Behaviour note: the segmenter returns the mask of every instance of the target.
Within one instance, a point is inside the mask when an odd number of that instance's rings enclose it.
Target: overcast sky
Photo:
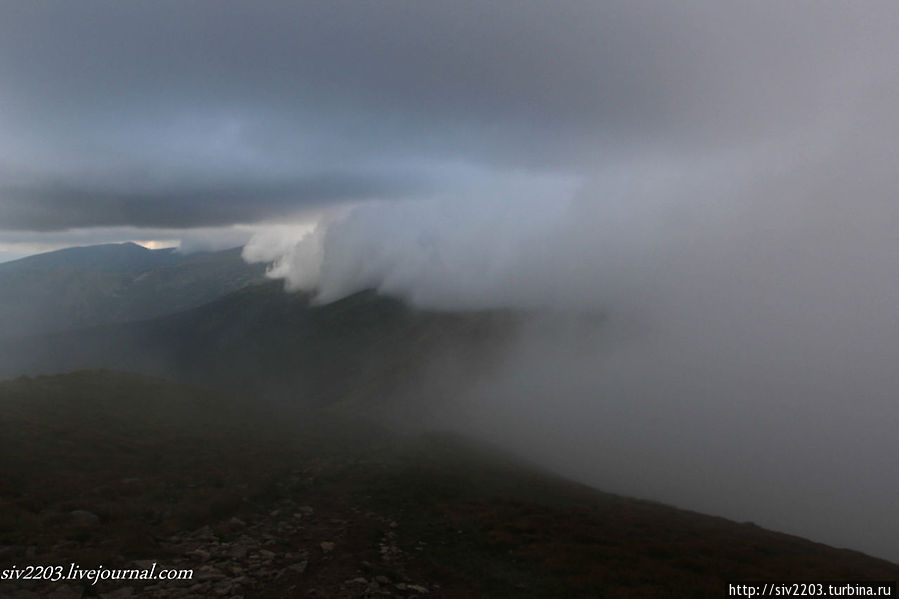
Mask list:
[[[601,312],[610,319],[597,340],[577,327],[536,325],[504,373],[472,393],[471,410],[460,421],[602,488],[659,499],[899,559],[897,369],[899,350],[899,118],[899,4],[892,1],[788,1],[420,2],[152,2],[0,2],[0,259],[65,245],[131,240],[201,249],[244,244],[247,259],[272,261],[291,287],[317,289],[323,302],[367,286],[402,296],[419,305],[444,308],[505,306]]]
[[[864,121],[866,88],[891,85],[895,12],[870,3],[770,2],[736,3],[580,2],[149,2],[5,2],[0,5],[0,251],[25,251],[52,243],[191,237],[191,229],[204,229],[207,242],[219,231],[225,244],[237,239],[232,227],[295,217],[343,203],[493,192],[506,181],[556,175],[562,184],[647,156],[707,156],[749,146],[831,142],[842,133],[829,126],[821,139],[800,139],[824,123]]]

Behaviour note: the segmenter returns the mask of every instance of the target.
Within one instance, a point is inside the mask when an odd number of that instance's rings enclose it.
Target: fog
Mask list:
[[[899,491],[899,453],[896,357],[899,353],[899,268],[896,261],[897,179],[892,163],[897,127],[883,100],[894,96],[895,81],[889,83],[890,96],[866,95],[859,107],[877,112],[843,114],[844,119],[794,132],[782,139],[714,152],[658,153],[603,163],[587,178],[528,179],[489,193],[417,202],[366,204],[321,224],[288,250],[252,241],[246,255],[279,260],[273,274],[285,277],[290,288],[315,289],[323,303],[369,286],[427,308],[454,309],[512,307],[535,315],[502,367],[433,419],[430,425],[473,431],[598,488],[670,503],[896,559],[899,523],[894,504]]]
[[[817,191],[835,164],[828,162],[784,174],[728,168],[712,177],[639,175],[588,184],[567,201],[525,199],[527,219],[509,218],[494,204],[403,204],[364,208],[303,238],[290,255],[286,274],[293,287],[317,288],[322,302],[370,285],[425,307],[460,308],[510,306],[538,313],[504,363],[504,367],[430,424],[472,430],[597,487],[738,519],[895,559],[899,519],[894,512],[899,480],[895,357],[899,352],[899,270],[895,261],[895,208],[863,195],[849,206]],[[602,325],[584,327],[567,315],[602,315]]]
[[[899,352],[899,178],[897,174],[899,11],[893,2],[499,2],[434,3],[190,2],[174,8],[154,2],[0,6],[0,253],[101,240],[161,240],[186,250],[244,243],[247,261],[268,262],[290,290],[312,290],[321,304],[368,287],[440,310],[507,308],[531,315],[518,341],[495,371],[431,416],[429,426],[475,432],[597,487],[722,515],[899,560],[897,356]],[[435,364],[433,392],[448,373]]]

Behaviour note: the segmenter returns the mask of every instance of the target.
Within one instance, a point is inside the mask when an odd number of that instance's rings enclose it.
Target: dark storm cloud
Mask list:
[[[128,191],[108,212],[143,223],[171,223],[183,205],[184,226],[267,216],[273,200],[247,195],[239,209],[230,197],[211,202],[195,189],[218,190],[224,172],[236,187],[254,187],[259,180],[318,179],[337,169],[355,179],[415,162],[422,171],[439,171],[442,163],[473,163],[492,169],[591,171],[597,161],[638,151],[666,149],[701,152],[788,131],[819,117],[828,97],[845,94],[860,77],[856,37],[890,25],[840,3],[825,5],[762,3],[722,6],[714,2],[667,5],[654,2],[483,2],[260,3],[180,2],[5,3],[0,9],[0,171],[36,179],[33,190],[2,195],[5,226],[40,229],[106,223],[103,213],[67,220],[51,213],[80,212],[86,189],[106,188],[139,172],[164,181],[173,170],[192,182],[183,189],[162,185],[149,193],[168,197],[152,204],[137,203]],[[48,187],[74,191],[69,209],[43,195]],[[297,205],[344,198],[342,193],[321,198],[301,191],[290,202]],[[2,188],[22,188],[5,174]],[[116,203],[115,194],[100,194],[100,202]],[[37,196],[45,207],[23,207]]]
[[[145,191],[129,189],[117,190],[73,188],[64,185],[26,188],[0,187],[0,229],[14,230],[51,231],[87,227],[113,227],[122,226],[182,229],[198,227],[223,226],[294,215],[300,205],[309,208],[321,207],[331,202],[368,199],[381,196],[402,197],[416,187],[412,182],[390,182],[373,177],[365,178],[358,174],[314,176],[304,180],[248,182],[211,182],[205,186],[174,185],[170,188]]]

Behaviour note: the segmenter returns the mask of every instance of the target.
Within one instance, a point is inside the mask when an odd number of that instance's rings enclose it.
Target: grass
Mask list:
[[[286,500],[316,506],[316,517],[294,542],[316,547],[321,540],[338,540],[333,557],[316,564],[304,577],[273,583],[258,596],[284,596],[289,586],[335,585],[360,575],[440,584],[440,597],[720,597],[728,579],[897,579],[899,566],[849,551],[839,550],[755,527],[600,492],[541,471],[486,446],[447,434],[399,435],[357,418],[299,411],[151,378],[105,370],[0,381],[0,546],[18,548],[0,560],[21,562],[26,547],[33,547],[31,561],[109,565],[128,559],[165,559],[160,538],[209,524],[227,534],[227,521],[235,515],[250,521]],[[378,550],[387,538],[403,552],[402,564],[381,561]],[[99,516],[97,525],[85,528],[72,520],[72,510],[86,510]]]

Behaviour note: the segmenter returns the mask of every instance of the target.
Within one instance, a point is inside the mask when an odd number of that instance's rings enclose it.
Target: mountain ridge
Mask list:
[[[169,314],[200,305],[247,285],[264,282],[266,265],[244,263],[240,248],[184,255],[171,249],[151,250],[132,243],[71,248],[27,257],[0,265],[0,338],[21,337],[30,335],[83,328],[96,325],[134,321]]]
[[[31,255],[5,262],[0,263],[0,275],[13,270],[25,268],[53,269],[66,268],[73,268],[81,270],[97,270],[105,272],[125,272],[150,268],[160,265],[174,263],[180,259],[176,248],[150,249],[133,242],[124,242],[70,247]]]
[[[88,368],[108,368],[165,377],[182,382],[264,397],[291,398],[302,394],[305,402],[354,404],[357,408],[374,409],[365,402],[374,401],[380,406],[401,388],[411,388],[428,367],[444,357],[462,360],[470,377],[488,370],[502,347],[515,335],[517,316],[505,311],[456,313],[415,310],[399,300],[366,290],[325,305],[313,305],[309,294],[285,292],[280,281],[247,286],[206,304],[185,311],[151,319],[42,335],[20,340],[15,349],[0,356],[0,377],[63,372]]]

